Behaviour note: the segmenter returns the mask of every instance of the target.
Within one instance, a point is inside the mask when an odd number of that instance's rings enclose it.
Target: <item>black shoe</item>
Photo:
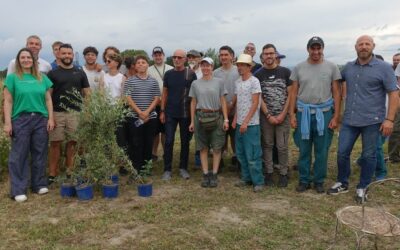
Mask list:
[[[324,183],[315,183],[314,186],[314,190],[315,188],[316,192],[320,194],[320,193],[324,193],[325,191],[323,184]]]
[[[337,195],[341,193],[347,193],[348,191],[348,186],[341,183],[342,182],[338,182],[334,184],[327,192],[328,195]]]
[[[274,186],[273,177],[273,173],[266,173],[265,176],[264,181],[265,185],[270,187]]]
[[[211,173],[209,175],[209,187],[214,188],[218,186],[218,181],[217,174]]]
[[[57,177],[53,176],[48,176],[48,185],[50,185],[54,183],[55,182],[55,178]]]
[[[279,187],[283,188],[288,186],[288,176],[286,175],[279,175],[278,186]]]
[[[208,174],[203,174],[203,179],[201,183],[201,187],[206,188],[206,187],[210,187],[210,174],[212,173],[206,173]]]
[[[299,192],[304,192],[309,189],[311,188],[310,184],[300,183],[299,184],[296,188],[296,191]]]

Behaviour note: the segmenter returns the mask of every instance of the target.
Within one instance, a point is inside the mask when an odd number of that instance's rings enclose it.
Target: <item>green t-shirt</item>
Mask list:
[[[32,112],[39,113],[48,118],[48,113],[46,103],[46,92],[53,84],[46,75],[42,74],[42,80],[38,81],[33,75],[24,73],[20,79],[15,73],[7,75],[5,82],[5,86],[11,94],[13,99],[12,120],[18,118],[21,113],[26,112]]]

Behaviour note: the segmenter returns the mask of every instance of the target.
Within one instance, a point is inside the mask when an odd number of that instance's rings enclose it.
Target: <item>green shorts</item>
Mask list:
[[[196,145],[196,150],[200,150],[211,147],[214,150],[220,150],[224,147],[225,143],[225,139],[226,133],[223,129],[223,116],[219,113],[204,113],[200,111],[196,111],[195,118],[194,127],[195,125],[195,132],[194,130]],[[219,116],[217,124],[215,128],[211,130],[207,130],[203,129],[199,121],[199,118],[204,117],[209,117],[212,116]]]

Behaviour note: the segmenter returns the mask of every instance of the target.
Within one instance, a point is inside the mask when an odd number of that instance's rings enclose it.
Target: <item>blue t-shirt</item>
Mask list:
[[[189,117],[190,111],[190,101],[189,92],[192,82],[197,79],[195,73],[191,70],[186,67],[183,71],[179,71],[172,69],[166,72],[164,76],[164,82],[163,87],[168,89],[167,103],[165,109],[165,114],[170,117],[179,118]]]
[[[373,57],[370,62],[364,65],[360,65],[357,60],[350,62],[348,62],[341,72],[343,81],[346,81],[347,90],[345,108],[343,119],[343,123],[353,126],[365,126],[382,123],[385,118],[386,113],[385,102],[387,93],[397,90],[396,83],[397,82],[391,65]]]

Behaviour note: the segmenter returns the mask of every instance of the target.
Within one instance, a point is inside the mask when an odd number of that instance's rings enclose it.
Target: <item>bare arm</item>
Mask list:
[[[334,80],[332,83],[332,94],[334,101],[334,108],[335,112],[328,126],[328,127],[332,129],[336,129],[338,126],[340,116],[341,98],[341,94],[340,85],[338,80]]]
[[[228,113],[227,103],[225,97],[226,96],[221,96],[220,99],[220,101],[222,109],[223,116],[224,118],[223,128],[226,132],[229,128],[229,124]]]
[[[384,136],[388,136],[392,133],[393,129],[393,122],[395,118],[395,115],[399,106],[399,91],[397,90],[398,91],[393,91],[388,93],[389,102],[388,103],[388,112],[386,117],[380,128],[381,131]]]
[[[161,108],[160,119],[161,123],[165,123],[165,115],[164,111],[167,103],[168,92],[168,88],[164,87],[163,86],[163,90],[161,100]]]
[[[194,127],[195,111],[197,103],[197,99],[194,97],[191,98],[190,108],[191,118],[191,122],[189,126],[189,131],[192,132],[194,131]]]
[[[13,103],[13,99],[11,94],[8,90],[7,88],[4,88],[3,94],[4,96],[4,114],[5,122],[3,130],[8,136],[12,136],[12,125],[11,118]]]
[[[53,106],[50,89],[46,91],[45,99],[46,101],[46,105],[48,113],[48,118],[47,129],[48,131],[52,131],[54,129],[55,125],[53,111]]]
[[[292,89],[290,93],[289,106],[290,123],[292,128],[296,128],[297,126],[296,114],[295,113],[297,99],[298,91],[299,86],[298,81],[293,81],[291,87]]]

